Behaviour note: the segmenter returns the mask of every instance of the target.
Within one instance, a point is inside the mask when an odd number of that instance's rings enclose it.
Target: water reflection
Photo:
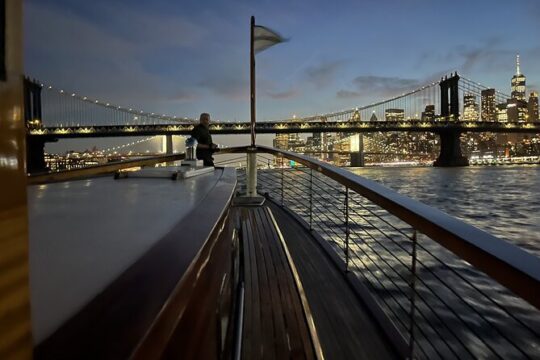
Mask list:
[[[429,167],[393,168],[361,168],[351,169],[354,173],[379,182],[405,195],[437,208],[461,219],[498,237],[506,239],[535,254],[540,256],[540,166],[520,166],[510,167],[499,167],[433,168]]]

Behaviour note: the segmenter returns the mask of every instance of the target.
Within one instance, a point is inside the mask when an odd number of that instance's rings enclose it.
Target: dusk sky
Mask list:
[[[289,40],[257,55],[258,120],[267,120],[329,112],[359,106],[413,89],[455,70],[472,79],[510,94],[510,79],[515,71],[515,54],[520,53],[523,73],[527,76],[528,89],[540,87],[540,0],[447,1],[437,0],[287,1],[201,1],[27,0],[25,4],[25,59],[26,73],[46,83],[118,105],[173,115],[195,117],[202,111],[210,112],[215,119],[249,121],[249,18],[254,14],[257,23],[276,30]]]

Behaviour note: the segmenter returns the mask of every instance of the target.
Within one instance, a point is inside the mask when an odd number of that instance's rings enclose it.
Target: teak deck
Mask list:
[[[243,243],[244,263],[245,303],[242,354],[242,359],[316,359],[313,344],[307,323],[299,292],[284,250],[277,231],[266,207],[240,208],[241,236]]]
[[[243,359],[289,359],[316,358],[313,343],[320,344],[325,359],[394,359],[398,357],[390,344],[350,286],[341,272],[335,266],[307,230],[281,208],[269,202],[267,206],[255,208],[237,208],[243,241],[245,288],[245,303],[242,354]],[[270,213],[269,208],[274,215],[276,224],[280,230],[300,280],[302,289],[306,296],[309,311],[313,318],[316,330],[316,341],[312,340],[299,293],[285,252]]]
[[[350,286],[342,272],[334,264],[310,233],[284,210],[269,201],[268,203],[282,232],[301,279],[313,316],[325,359],[398,359],[397,354],[377,323]]]

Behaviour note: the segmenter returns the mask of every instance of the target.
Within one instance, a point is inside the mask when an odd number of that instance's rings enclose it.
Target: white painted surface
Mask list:
[[[159,178],[114,179],[110,177],[34,186],[28,186],[28,199],[30,231],[30,272],[32,323],[35,344],[42,341],[79,310],[138,259],[199,203],[217,182],[222,172],[218,170],[211,173],[184,180],[175,181]]]

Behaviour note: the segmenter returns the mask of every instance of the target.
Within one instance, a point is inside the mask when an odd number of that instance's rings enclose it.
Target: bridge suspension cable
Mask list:
[[[495,89],[495,98],[498,103],[506,102],[506,100],[511,98],[511,96],[502,92],[498,90],[484,85],[461,75],[460,76],[460,81],[459,85],[460,89],[464,90],[468,90],[472,93],[478,96],[481,96],[481,91],[491,89]]]
[[[106,101],[94,99],[48,85],[39,82],[42,91],[41,96],[42,116],[41,121],[44,126],[77,126],[82,127],[100,125],[156,125],[163,124],[196,123],[194,119],[186,117],[173,116],[164,114],[159,114],[131,108],[119,106]]]
[[[384,120],[388,117],[402,117],[402,119],[419,119],[425,110],[427,105],[434,105],[434,114],[439,111],[439,106],[440,90],[438,86],[439,82],[436,81],[413,90],[393,97],[388,99],[363,106],[336,112],[297,118],[282,119],[277,121],[289,122],[294,121],[298,122],[321,121],[341,121],[354,120],[358,121],[375,120]],[[400,111],[391,111],[394,110],[403,110],[402,115]]]
[[[158,135],[159,136],[153,136],[142,139],[119,145],[104,149],[102,151],[107,154],[111,154],[116,151],[119,150],[129,147],[135,146],[145,142],[148,142],[159,137],[163,137]]]

